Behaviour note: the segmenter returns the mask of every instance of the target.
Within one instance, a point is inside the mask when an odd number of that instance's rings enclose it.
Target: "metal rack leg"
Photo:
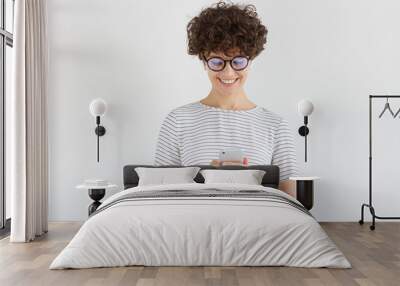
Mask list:
[[[396,216],[380,216],[375,213],[375,208],[371,205],[363,203],[361,207],[361,220],[360,218],[359,223],[360,225],[364,224],[364,207],[368,207],[370,211],[372,218],[372,225],[370,225],[370,229],[373,230],[375,230],[375,223],[376,219],[387,220],[400,220],[400,217]]]
[[[375,217],[376,219],[375,211],[373,207],[374,206],[369,206],[370,212],[372,216],[372,225],[370,227],[371,230],[375,230]]]
[[[364,224],[364,208],[366,205],[367,204],[362,204],[361,209],[361,219],[359,220],[359,224],[362,225]]]
[[[375,230],[375,220],[377,217],[375,213],[374,207],[368,204],[362,204],[361,209],[361,219],[359,220],[359,224],[362,225],[364,224],[364,207],[368,207],[370,211],[372,218],[372,225],[370,227],[371,230]]]

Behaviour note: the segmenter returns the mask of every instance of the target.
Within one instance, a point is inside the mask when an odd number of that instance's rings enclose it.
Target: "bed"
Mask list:
[[[138,186],[139,179],[135,167],[154,167],[139,165],[129,165],[124,167],[124,190],[106,199],[98,209],[82,226],[75,236],[50,265],[50,269],[109,267],[136,265],[153,266],[276,266],[350,268],[350,263],[309,212],[294,198],[278,190],[279,170],[278,166],[250,166],[245,169],[265,170],[261,185],[205,183],[200,173],[194,179],[196,183]],[[237,166],[227,166],[222,169],[242,169]],[[212,166],[198,166],[202,169],[212,169]]]

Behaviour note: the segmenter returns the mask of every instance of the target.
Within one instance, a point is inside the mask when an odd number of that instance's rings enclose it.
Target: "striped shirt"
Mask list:
[[[195,102],[176,108],[169,113],[161,126],[155,156],[155,165],[209,165],[213,159],[219,159],[219,151],[226,149],[241,149],[248,160],[249,165],[277,165],[280,169],[280,179],[285,180],[292,176],[297,175],[296,155],[294,141],[286,120],[262,107],[257,106],[249,110],[228,110],[205,105],[200,102]]]

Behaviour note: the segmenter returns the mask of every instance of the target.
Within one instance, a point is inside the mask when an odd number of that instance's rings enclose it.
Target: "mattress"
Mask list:
[[[159,185],[134,187],[118,193],[105,200],[95,213],[85,222],[75,236],[50,265],[50,269],[110,267],[138,265],[151,266],[277,266],[351,268],[350,264],[312,215],[294,198],[278,190],[264,186],[233,184],[194,184]]]

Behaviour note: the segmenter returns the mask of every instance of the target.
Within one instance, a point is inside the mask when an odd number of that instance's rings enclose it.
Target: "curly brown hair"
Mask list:
[[[264,44],[266,43],[267,29],[261,22],[256,12],[256,8],[253,4],[244,6],[220,1],[219,2],[201,11],[199,15],[193,18],[187,25],[188,47],[188,53],[191,55],[197,55],[201,59],[211,52],[222,52],[226,55],[230,56],[236,48],[243,54],[253,59],[264,49]]]

